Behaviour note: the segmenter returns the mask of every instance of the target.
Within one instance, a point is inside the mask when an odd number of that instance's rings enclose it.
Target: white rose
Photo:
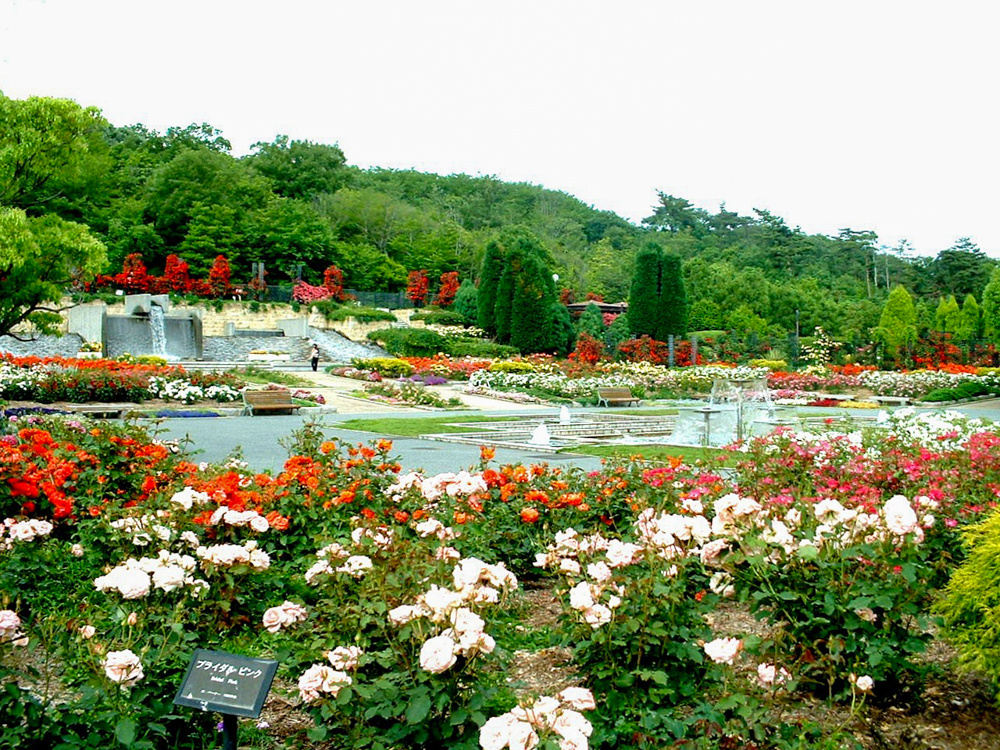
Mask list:
[[[435,674],[440,674],[453,666],[457,660],[455,650],[457,645],[450,637],[442,635],[428,639],[421,648],[419,660],[422,669]]]
[[[114,682],[126,686],[132,686],[143,678],[144,674],[139,657],[130,650],[108,652],[102,663],[107,677]]]

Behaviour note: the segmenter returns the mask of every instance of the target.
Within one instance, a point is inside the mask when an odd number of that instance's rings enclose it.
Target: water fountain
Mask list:
[[[106,343],[105,354],[113,358],[128,353],[136,356],[151,355],[173,361],[198,359],[201,355],[202,343],[200,319],[194,315],[175,315],[169,313],[169,298],[165,295],[128,295],[125,300],[125,315],[107,315],[104,322]]]
[[[571,423],[571,414],[568,408],[564,405],[560,407],[559,420],[560,425],[567,425]]]
[[[550,447],[551,445],[551,436],[545,423],[541,422],[533,431],[531,437],[528,441],[528,445]]]
[[[779,427],[793,427],[799,422],[794,415],[774,406],[765,378],[731,379],[719,378],[714,381],[709,403],[706,407],[680,408],[671,442],[675,444],[719,447],[756,435],[769,433]]]

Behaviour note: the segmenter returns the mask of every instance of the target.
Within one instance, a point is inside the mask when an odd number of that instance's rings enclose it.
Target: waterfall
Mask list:
[[[165,317],[162,307],[158,305],[152,304],[150,308],[149,318],[152,337],[152,342],[153,354],[156,356],[166,358],[166,340]]]

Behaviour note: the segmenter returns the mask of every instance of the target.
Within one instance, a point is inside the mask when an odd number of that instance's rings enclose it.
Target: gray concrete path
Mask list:
[[[281,443],[311,418],[322,423],[324,435],[352,444],[387,437],[394,441],[392,455],[397,457],[406,470],[422,469],[431,474],[465,469],[479,463],[479,446],[402,437],[344,429],[337,426],[344,420],[354,418],[454,416],[457,422],[475,412],[418,412],[397,410],[396,414],[377,412],[349,414],[325,414],[318,417],[292,415],[175,419],[166,419],[159,426],[159,439],[190,440],[190,448],[198,451],[194,460],[214,462],[222,461],[239,447],[252,470],[279,472],[289,455]],[[494,460],[500,464],[517,463],[549,463],[553,465],[574,465],[593,470],[600,467],[600,459],[592,456],[544,453],[534,451],[498,448]],[[508,414],[525,414],[519,410]]]

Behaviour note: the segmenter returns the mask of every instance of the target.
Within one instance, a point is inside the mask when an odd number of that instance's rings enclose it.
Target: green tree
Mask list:
[[[329,229],[308,203],[302,201],[283,198],[272,198],[265,206],[251,214],[246,223],[245,235],[249,246],[273,267],[282,269],[293,278],[296,264],[309,264],[317,275],[327,266],[328,248],[332,240]]]
[[[319,194],[336,192],[347,184],[350,178],[350,172],[347,167],[345,155],[338,145],[324,145],[305,140],[291,140],[285,135],[278,135],[272,143],[258,142],[252,146],[254,153],[245,160],[261,174],[271,180],[278,195],[288,198],[308,200]]]
[[[635,336],[648,335],[655,338],[657,331],[657,310],[659,302],[660,272],[662,251],[657,243],[649,243],[641,249],[636,257],[634,272],[630,291],[628,317],[631,333]]]
[[[492,336],[497,336],[496,307],[499,287],[504,268],[504,257],[502,249],[497,241],[491,241],[487,246],[480,272],[477,299],[477,326]]]
[[[0,204],[24,209],[31,214],[67,207],[65,200],[69,194],[93,193],[105,178],[110,165],[107,143],[102,136],[107,125],[96,108],[84,108],[71,100],[42,97],[31,97],[25,100],[9,99],[0,92]]]
[[[660,286],[657,309],[655,338],[661,341],[667,341],[669,336],[684,336],[687,331],[687,300],[680,258],[668,254],[661,257],[660,274]]]
[[[461,284],[457,292],[451,309],[461,315],[467,324],[474,325],[477,323],[478,311],[478,292],[476,286],[471,280],[467,278]]]
[[[691,307],[689,319],[689,327],[694,331],[718,330],[722,328],[723,323],[721,310],[718,304],[710,299],[703,298],[695,302]]]
[[[511,338],[514,297],[517,277],[520,274],[524,259],[519,249],[513,248],[507,251],[503,259],[504,263],[497,287],[493,316],[496,340],[502,343],[509,343]]]
[[[512,300],[510,344],[523,353],[545,352],[560,347],[556,336],[553,305],[557,303],[553,281],[549,270],[537,255],[522,247],[507,255],[521,261],[520,265],[510,264],[514,272],[514,291]]]
[[[0,207],[0,335],[10,334],[15,327],[24,323],[33,324],[40,333],[56,333],[59,320],[57,305],[68,285],[76,279],[87,279],[99,270],[105,261],[105,248],[83,225],[66,221],[54,215],[30,219],[23,210]]]
[[[627,314],[619,314],[608,327],[604,339],[605,347],[607,352],[613,356],[617,353],[619,345],[630,338],[630,332],[628,318]]]
[[[605,329],[603,322],[603,315],[596,303],[591,303],[586,306],[577,321],[575,327],[577,335],[581,333],[586,333],[596,339],[603,340]]]
[[[917,320],[912,298],[907,290],[902,285],[898,285],[891,290],[883,309],[875,335],[876,339],[884,344],[887,357],[902,359],[916,340],[917,335],[916,324]]]
[[[957,301],[954,295],[948,295],[941,298],[935,313],[935,329],[939,331],[954,334],[959,326],[960,309]]]
[[[992,343],[1000,343],[1000,267],[995,267],[983,292],[982,299],[982,322],[985,335]]]
[[[974,296],[969,293],[963,302],[956,330],[956,336],[960,341],[969,342],[976,340],[980,337],[981,322],[981,310]]]
[[[966,237],[962,237],[950,248],[940,252],[934,261],[931,270],[934,286],[942,293],[950,293],[958,295],[979,294],[989,280],[993,263],[978,246]]]

